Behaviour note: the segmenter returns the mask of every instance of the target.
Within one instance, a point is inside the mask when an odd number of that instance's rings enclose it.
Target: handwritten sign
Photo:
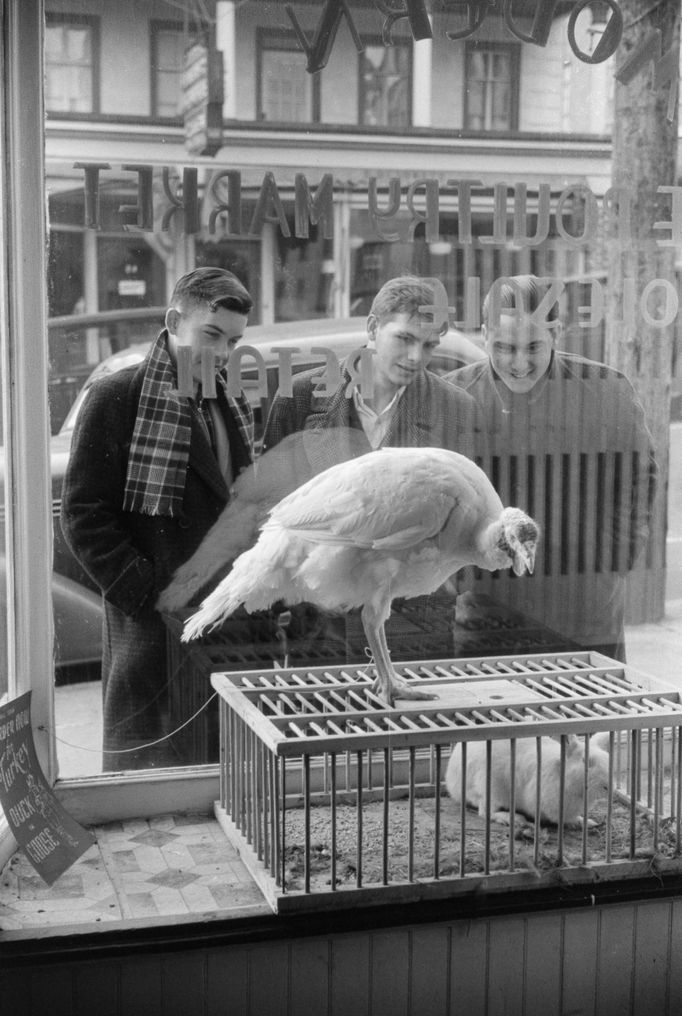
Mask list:
[[[82,827],[67,813],[56,799],[45,780],[36,754],[31,723],[30,706],[31,693],[29,692],[0,708],[0,802],[9,825],[19,845],[34,868],[48,885],[52,885],[95,841],[94,836]]]

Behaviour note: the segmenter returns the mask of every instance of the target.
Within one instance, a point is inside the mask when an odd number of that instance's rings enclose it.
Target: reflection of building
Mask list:
[[[412,43],[404,19],[392,27],[393,46],[382,45],[382,13],[366,0],[351,4],[352,20],[365,48],[359,53],[343,16],[324,70],[312,75],[283,2],[217,0],[213,26],[224,66],[223,145],[214,156],[193,156],[186,148],[181,116],[183,51],[199,26],[185,22],[182,4],[168,0],[106,4],[47,0],[47,155],[52,251],[51,314],[70,313],[79,300],[88,311],[109,309],[136,300],[163,304],[169,280],[194,262],[221,263],[239,272],[258,300],[254,321],[364,312],[375,289],[388,276],[406,268],[442,278],[460,317],[465,309],[466,278],[481,276],[483,291],[495,275],[531,270],[544,274],[573,275],[585,268],[585,248],[558,244],[554,219],[546,239],[519,245],[512,234],[490,238],[496,183],[526,184],[527,236],[536,237],[539,184],[548,184],[553,203],[564,193],[562,216],[567,230],[580,234],[580,199],[570,188],[583,183],[599,198],[608,186],[610,145],[607,137],[610,64],[589,65],[575,57],[568,42],[567,19],[572,3],[558,3],[546,46],[523,43],[508,30],[499,14],[491,14],[468,40],[446,37],[464,24],[454,5],[433,4],[433,39]],[[294,188],[297,172],[303,173],[313,193],[326,172],[333,176],[333,238],[312,222],[308,237],[296,235]],[[240,172],[241,213],[238,225],[220,213],[211,224],[210,182],[221,169]],[[200,227],[183,230],[179,211],[162,226],[162,217],[178,199],[185,168],[196,168]],[[97,229],[84,228],[83,163],[98,165]],[[294,14],[309,39],[314,38],[324,4],[299,4]],[[577,39],[586,52],[594,42],[596,3],[578,20]],[[537,0],[519,0],[513,5],[519,28],[530,33]],[[139,231],[141,192],[150,185],[155,214]],[[120,266],[133,260],[140,285],[121,288]],[[477,182],[464,213],[460,180]],[[263,198],[263,179],[271,171],[277,187]],[[151,183],[139,167],[153,168]],[[187,3],[188,18],[199,8]]]

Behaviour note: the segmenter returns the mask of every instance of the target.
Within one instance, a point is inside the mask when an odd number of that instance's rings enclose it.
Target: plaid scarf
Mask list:
[[[123,505],[123,511],[136,511],[144,514],[177,516],[181,512],[189,457],[191,428],[191,411],[188,397],[178,395],[176,373],[167,346],[167,332],[162,330],[148,356],[129,453]],[[253,439],[253,417],[250,405],[243,394],[235,399],[226,394],[226,377],[221,373],[216,376],[222,386],[240,433],[252,459]]]

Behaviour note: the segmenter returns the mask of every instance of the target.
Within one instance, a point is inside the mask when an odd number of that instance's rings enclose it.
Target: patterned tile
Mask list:
[[[139,871],[137,860],[133,850],[124,849],[112,851],[111,857],[118,871]]]
[[[120,907],[117,899],[115,895],[110,895],[104,898],[105,899],[89,901],[89,909],[93,911],[100,912],[109,916],[116,915],[120,915]]]
[[[158,873],[150,878],[149,882],[169,888],[181,890],[195,881],[199,876],[192,873],[176,869],[170,869],[165,872]]]
[[[22,853],[15,854],[0,876],[0,938],[6,933],[27,933],[33,928],[62,929],[68,925],[158,918],[231,911],[246,907],[262,906],[264,914],[270,912],[259,890],[218,824],[212,817],[200,815],[165,815],[148,820],[136,819],[94,827],[97,843],[51,887],[44,884]]]
[[[153,847],[162,847],[177,838],[176,834],[159,829],[154,830],[150,828],[132,837],[130,841]]]
[[[182,893],[183,899],[189,910],[193,913],[208,912],[218,910],[217,904],[209,886],[200,883],[196,883],[185,888]]]
[[[19,895],[22,900],[33,900],[40,899],[49,900],[76,899],[84,896],[84,889],[83,878],[78,874],[66,871],[53,887],[47,888],[40,875],[20,875],[19,880]]]
[[[197,866],[218,863],[222,860],[224,853],[220,848],[219,844],[212,842],[188,845],[188,851],[193,863]]]
[[[155,903],[151,892],[131,893],[126,898],[127,905],[126,909],[128,912],[127,916],[134,917],[158,916],[159,912]]]
[[[140,846],[135,849],[135,856],[138,871],[146,878],[168,868],[167,862],[160,849],[147,846]]]
[[[175,843],[161,849],[161,855],[163,859],[170,868],[182,868],[186,869],[194,867],[192,857],[187,845],[180,843]]]

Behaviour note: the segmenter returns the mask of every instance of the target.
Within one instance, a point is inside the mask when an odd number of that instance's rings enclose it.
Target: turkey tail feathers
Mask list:
[[[229,617],[239,606],[244,605],[247,611],[265,609],[279,598],[282,553],[285,548],[282,543],[281,531],[268,531],[263,533],[255,546],[238,557],[231,571],[203,601],[197,611],[186,620],[181,641],[186,642],[201,636],[206,630],[213,630]]]
[[[181,639],[185,643],[199,637],[207,630],[212,630],[219,625],[231,615],[243,601],[243,595],[240,590],[240,586],[235,584],[234,570],[205,598],[200,607],[185,623]]]
[[[175,571],[171,582],[158,598],[156,606],[161,612],[176,613],[186,607],[209,581],[255,544],[259,530],[272,508],[297,486],[295,462],[305,435],[296,432],[286,438],[272,450],[261,455],[257,462],[240,473],[231,489],[231,499],[194,554]]]

